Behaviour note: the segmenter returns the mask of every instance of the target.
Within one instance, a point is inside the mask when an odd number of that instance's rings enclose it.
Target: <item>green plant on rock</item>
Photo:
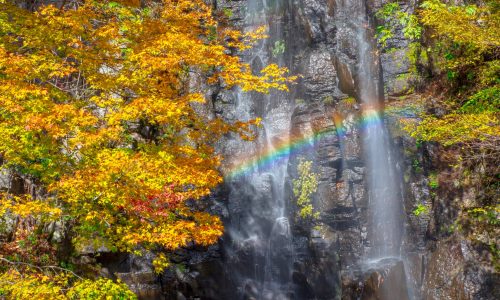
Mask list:
[[[427,214],[428,212],[428,207],[423,204],[419,203],[413,211],[413,214],[418,217],[419,216],[422,214]]]
[[[383,47],[387,47],[387,41],[392,38],[393,38],[393,33],[391,29],[383,25],[379,25],[376,29],[376,36],[378,41]]]
[[[412,162],[412,167],[415,173],[420,173],[424,170],[423,169],[419,160],[420,159],[414,158]]]
[[[299,209],[298,214],[301,218],[305,219],[309,218],[314,219],[319,219],[319,212],[315,212],[312,203],[312,197],[317,190],[318,186],[318,174],[313,172],[312,171],[312,161],[307,161],[303,159],[300,159],[297,168],[299,178],[293,180],[293,193],[296,199],[296,203]]]
[[[398,31],[402,32],[404,37],[409,41],[409,44],[405,50],[406,55],[410,65],[408,76],[407,78],[399,78],[405,81],[411,77],[419,74],[421,69],[428,64],[428,57],[427,52],[423,47],[421,42],[424,28],[422,26],[417,15],[404,11],[396,1],[385,5],[376,12],[377,19],[383,23],[376,28],[376,37],[384,52],[389,54],[398,50],[398,48],[388,47],[389,40],[393,38]],[[411,93],[413,88],[409,88]]]
[[[500,223],[500,204],[493,206],[474,207],[466,210],[463,216],[462,215],[464,227],[473,229],[475,230],[469,230],[469,237],[474,241],[480,242],[488,246],[493,259],[493,265],[497,271],[500,271],[500,249],[498,243],[498,230]]]
[[[377,38],[379,42],[383,47],[387,47],[387,41],[393,37],[395,31],[398,27],[402,27],[402,30],[404,37],[411,41],[418,41],[421,37],[423,30],[418,18],[416,15],[403,11],[397,2],[393,2],[385,5],[376,12],[376,16],[379,20],[384,21],[382,25],[377,26],[376,30],[377,34]]]
[[[322,102],[326,105],[330,105],[334,104],[335,100],[334,100],[333,96],[329,95],[324,97],[323,96]]]
[[[223,8],[223,12],[226,17],[229,18],[233,17],[234,13],[233,12],[230,8]]]
[[[343,98],[342,103],[345,104],[347,106],[354,106],[356,103],[356,99],[353,97],[348,97],[344,99]]]
[[[306,101],[304,99],[300,98],[296,98],[295,101],[296,105],[302,105],[306,103]]]
[[[436,173],[431,173],[428,178],[429,180],[429,187],[433,189],[437,189],[439,186],[438,177]]]
[[[274,43],[274,46],[272,50],[272,55],[275,57],[277,57],[285,52],[286,48],[285,43],[283,40],[279,40]]]

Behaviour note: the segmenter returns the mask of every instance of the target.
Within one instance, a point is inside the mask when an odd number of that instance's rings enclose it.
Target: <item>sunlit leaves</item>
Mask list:
[[[0,275],[0,296],[6,296],[10,299],[37,299],[48,300],[59,299],[63,300],[70,299],[137,299],[136,295],[128,289],[126,285],[120,282],[116,283],[109,279],[88,280],[76,278],[70,274],[64,273],[56,275],[49,273],[45,273],[35,269],[30,272],[27,269],[23,274],[14,269]]]
[[[211,6],[200,0],[133,1],[84,1],[77,7],[40,6],[33,13],[5,2],[0,7],[0,154],[5,167],[33,181],[43,191],[41,199],[5,195],[0,213],[26,220],[34,220],[41,232],[47,223],[71,222],[76,250],[91,245],[104,246],[111,250],[136,251],[139,246],[147,250],[167,249],[172,250],[194,244],[207,246],[216,242],[224,231],[219,218],[200,211],[188,201],[202,198],[223,180],[218,170],[222,158],[214,151],[214,143],[227,132],[236,132],[246,139],[253,139],[253,129],[261,120],[229,124],[220,119],[198,115],[193,104],[204,105],[206,88],[215,84],[228,88],[239,86],[245,91],[267,92],[271,89],[285,90],[296,77],[286,77],[287,69],[271,64],[257,74],[253,74],[249,65],[230,53],[247,49],[267,35],[265,26],[246,33],[221,26],[213,15]],[[86,298],[90,294],[77,284],[67,295]],[[159,267],[168,265],[168,256],[156,261]],[[56,299],[60,290],[46,291]],[[40,289],[50,288],[45,285],[40,285]]]
[[[315,212],[312,203],[312,198],[314,194],[317,190],[318,184],[318,175],[312,171],[312,161],[307,161],[302,159],[299,163],[297,169],[298,174],[298,178],[293,180],[293,191],[299,211],[298,210],[298,215],[302,218],[310,218],[315,219],[319,218],[319,212]]]
[[[421,19],[424,24],[433,27],[439,35],[444,35],[458,43],[475,45],[474,46],[483,51],[488,48],[500,46],[500,17],[498,11],[491,10],[487,7],[478,7],[474,5],[462,6],[447,5],[437,0],[426,1],[422,4]]]
[[[35,218],[39,218],[44,221],[52,221],[56,220],[60,218],[62,214],[62,210],[54,205],[51,201],[34,200],[31,196],[27,195],[19,196],[9,195],[4,193],[0,193],[0,215],[9,214],[23,218],[31,217]]]
[[[500,121],[497,114],[489,112],[479,113],[450,114],[440,118],[430,116],[426,116],[424,120],[416,126],[412,123],[407,124],[406,129],[412,133],[412,136],[420,140],[439,142],[446,146],[455,144],[471,142],[477,140],[486,140],[495,137],[500,137]]]
[[[463,85],[450,97],[454,100],[445,102],[451,112],[445,116],[437,117],[428,114],[418,126],[407,126],[414,136],[422,140],[439,142],[447,146],[465,143],[481,142],[487,140],[496,140],[500,135],[498,114],[499,96],[499,85],[500,76],[498,58],[495,54],[500,46],[500,15],[493,3],[488,1],[480,6],[472,5],[455,5],[447,4],[437,0],[430,0],[423,3],[419,12],[421,22],[431,30],[435,40],[430,49],[435,53],[441,53],[442,57],[434,55],[434,64],[440,67],[450,81]]]

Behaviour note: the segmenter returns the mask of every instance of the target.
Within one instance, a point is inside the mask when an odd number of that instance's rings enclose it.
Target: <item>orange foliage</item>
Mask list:
[[[252,74],[249,65],[228,53],[249,48],[257,39],[265,37],[265,27],[248,34],[219,26],[210,7],[201,0],[165,0],[156,1],[119,1],[86,1],[78,8],[66,9],[47,5],[32,13],[7,3],[0,5],[0,154],[6,162],[4,166],[30,177],[46,188],[55,206],[72,222],[77,233],[77,247],[88,245],[91,240],[100,240],[111,249],[132,251],[139,246],[151,249],[160,246],[171,250],[193,243],[208,245],[214,243],[223,232],[221,220],[186,204],[187,199],[200,199],[222,181],[218,169],[221,159],[214,151],[213,143],[222,135],[231,131],[239,132],[244,138],[251,138],[252,127],[260,122],[228,124],[219,119],[209,119],[196,113],[192,103],[205,103],[205,87],[219,83],[228,89],[238,84],[245,91],[268,92],[271,88],[285,90],[294,77],[285,77],[287,70],[274,65],[266,66],[259,75]],[[193,78],[202,83],[194,86]],[[28,212],[37,210],[25,207]]]

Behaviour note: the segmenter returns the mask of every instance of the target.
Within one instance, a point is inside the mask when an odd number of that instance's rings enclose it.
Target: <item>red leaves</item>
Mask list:
[[[174,191],[175,185],[172,184],[164,187],[163,191],[156,194],[152,194],[148,195],[141,199],[133,199],[130,201],[131,209],[134,213],[139,214],[141,217],[149,219],[154,219],[158,217],[167,217],[182,203],[184,199],[182,195]]]

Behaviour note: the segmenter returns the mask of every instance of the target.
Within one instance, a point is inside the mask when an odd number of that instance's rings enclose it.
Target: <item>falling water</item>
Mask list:
[[[227,231],[224,246],[227,275],[227,290],[231,291],[227,299],[293,299],[292,266],[294,255],[293,238],[287,213],[289,209],[285,200],[285,183],[287,175],[288,153],[284,153],[279,159],[273,160],[264,167],[257,163],[235,178],[229,178],[229,204],[237,207],[230,207],[230,219],[226,224]],[[362,105],[364,117],[372,120],[364,132],[363,144],[366,167],[371,220],[368,238],[370,244],[365,257],[367,261],[390,257],[398,257],[401,240],[401,197],[394,165],[391,159],[389,137],[383,121],[382,109],[383,97],[376,55],[364,0],[337,0],[336,8],[349,17],[341,22],[353,29],[352,44],[357,48],[357,96]],[[256,141],[246,144],[236,140],[232,141],[239,155],[232,155],[236,161],[239,157],[259,157],[278,149],[280,145],[288,144],[293,108],[288,94],[274,91],[268,95],[238,92],[236,96],[235,118],[245,120],[260,117],[263,125]],[[286,37],[282,10],[288,0],[248,0],[245,12],[245,30],[252,30],[262,25],[267,25],[269,38],[263,41],[242,56],[251,65],[254,72],[259,72],[263,66],[273,62],[285,67],[283,53],[275,52],[275,45],[283,43]]]
[[[233,266],[228,277],[236,294],[229,296],[233,299],[288,299],[287,294],[291,283],[292,241],[290,225],[286,212],[284,185],[287,173],[288,156],[285,152],[282,158],[264,167],[258,164],[254,165],[252,170],[232,179],[229,202],[240,203],[244,206],[232,213],[231,225],[226,226],[231,244],[224,247],[228,257],[228,264]],[[240,120],[250,119],[258,117],[262,118],[262,126],[256,141],[251,143],[236,142],[244,159],[250,156],[257,156],[273,151],[280,145],[287,143],[292,111],[288,94],[278,91],[273,91],[268,95],[238,92],[235,112]],[[284,44],[282,1],[248,0],[245,12],[245,30],[254,30],[263,25],[267,25],[269,38],[261,42],[242,56],[252,66],[253,72],[258,73],[263,65],[274,63],[284,66],[282,51],[272,51],[280,44]]]
[[[340,10],[349,5],[349,11],[354,14],[351,25],[355,28],[358,61],[357,66],[357,94],[362,110],[362,119],[369,121],[370,125],[363,128],[362,136],[363,142],[363,152],[366,169],[366,175],[369,206],[368,247],[361,267],[366,271],[377,269],[383,269],[396,261],[402,261],[401,247],[403,231],[403,197],[400,179],[392,153],[390,136],[384,120],[383,111],[384,98],[382,81],[378,55],[367,9],[366,0],[356,0],[350,1],[338,0]],[[401,281],[386,280],[383,288],[386,299],[408,299],[406,287]]]
[[[401,226],[400,222],[402,214],[401,199],[401,194],[395,173],[394,163],[391,159],[389,135],[383,119],[383,95],[379,87],[378,59],[370,36],[369,23],[366,12],[365,0],[357,0],[360,12],[357,17],[357,37],[359,61],[358,66],[358,90],[362,108],[363,118],[371,119],[371,125],[365,128],[363,145],[366,164],[370,208],[371,212],[371,250],[368,257],[372,258],[395,257],[399,256],[399,251],[401,240]]]

